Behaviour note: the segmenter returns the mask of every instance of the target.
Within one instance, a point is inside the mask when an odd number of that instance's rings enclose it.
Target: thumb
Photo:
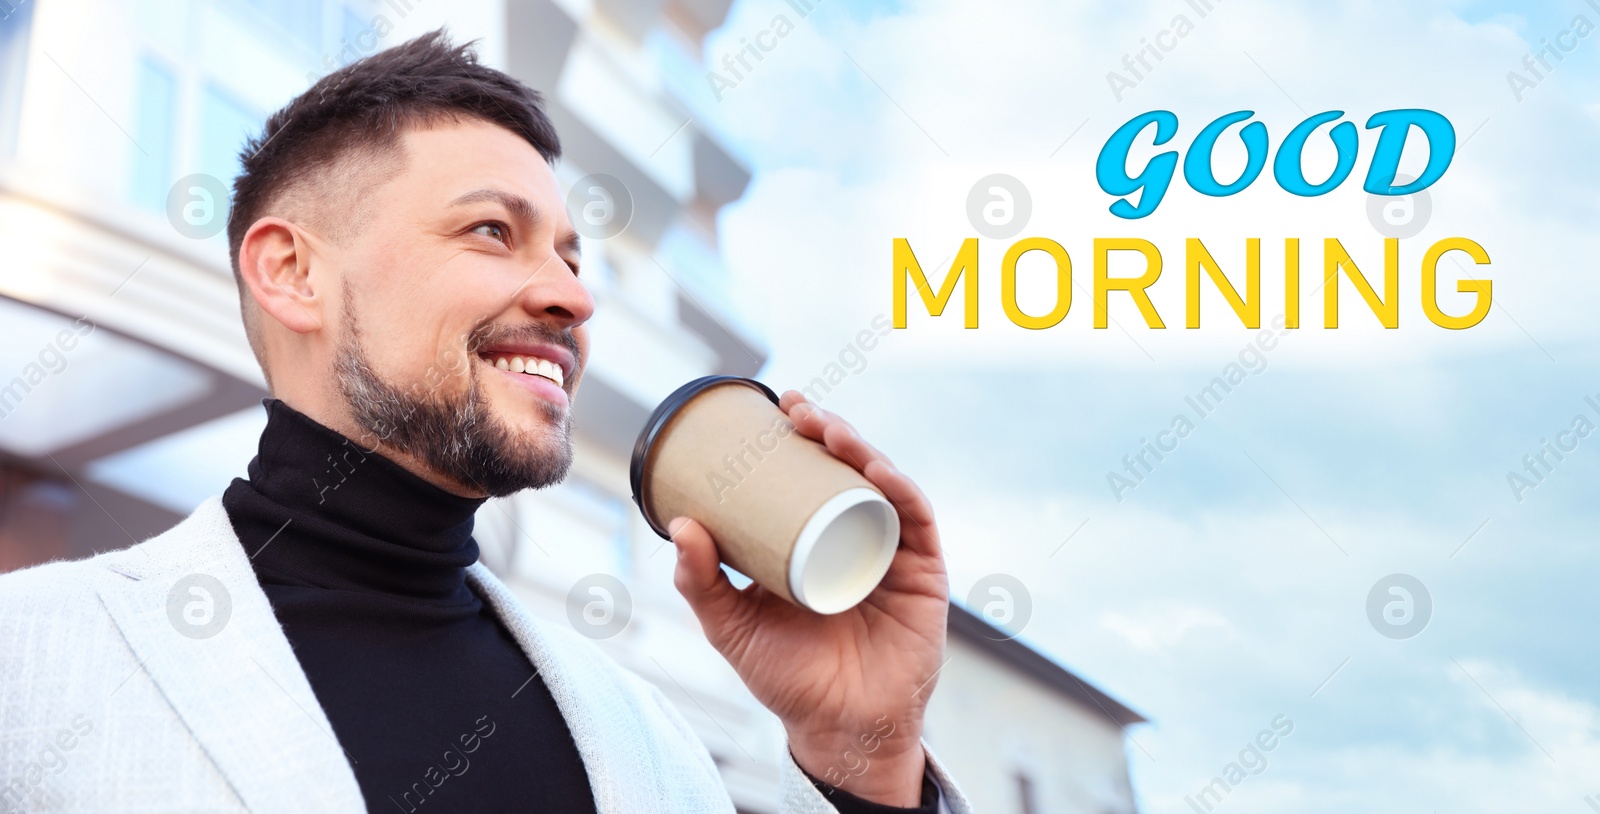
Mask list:
[[[709,639],[716,645],[745,598],[721,568],[718,552],[714,541],[707,530],[695,520],[679,517],[668,523],[670,538],[677,548],[678,560],[674,576],[674,584],[696,615]]]

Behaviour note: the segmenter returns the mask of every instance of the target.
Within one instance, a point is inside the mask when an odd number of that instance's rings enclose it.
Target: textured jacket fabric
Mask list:
[[[350,766],[250,567],[219,499],[211,498],[178,525],[144,543],[84,560],[51,563],[0,576],[0,812],[367,812]],[[602,814],[733,812],[733,806],[707,750],[670,702],[648,681],[622,668],[579,634],[534,618],[481,562],[469,568],[469,583],[509,629],[549,688],[570,728]],[[834,810],[786,754],[781,763],[780,811],[786,814],[824,814]],[[969,814],[971,808],[931,753],[928,763],[952,814]]]

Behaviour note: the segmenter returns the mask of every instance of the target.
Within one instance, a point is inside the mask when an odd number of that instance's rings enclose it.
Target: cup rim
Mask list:
[[[852,487],[833,496],[814,513],[803,528],[791,553],[787,573],[789,591],[798,604],[820,614],[831,615],[856,607],[879,586],[889,569],[898,550],[900,527],[897,511],[889,500],[874,487]],[[841,516],[865,505],[875,506],[883,520],[884,534],[878,539],[871,541],[873,546],[850,590],[808,591],[806,577],[810,562],[817,553],[822,537]]]
[[[775,405],[780,403],[778,396],[771,388],[753,378],[730,375],[713,375],[695,379],[679,387],[657,406],[645,423],[635,443],[630,464],[630,483],[633,499],[650,528],[664,539],[670,539],[669,531],[651,514],[645,494],[644,469],[650,450],[660,433],[681,408],[697,395],[710,387],[734,383],[754,388],[761,392]]]

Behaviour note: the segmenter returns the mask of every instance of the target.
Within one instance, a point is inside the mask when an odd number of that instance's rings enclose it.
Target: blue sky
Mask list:
[[[1589,437],[1518,503],[1505,476],[1581,413],[1600,423],[1583,396],[1600,394],[1593,314],[1599,111],[1594,32],[1517,102],[1505,80],[1526,54],[1594,8],[1572,4],[1222,2],[1118,103],[1104,75],[1189,7],[1178,0],[1089,7],[1040,1],[995,6],[949,0],[850,12],[825,3],[714,108],[757,169],[749,194],[723,216],[723,239],[744,308],[775,348],[765,379],[784,387],[816,377],[858,330],[890,308],[890,238],[906,237],[929,266],[975,232],[964,214],[968,188],[996,171],[1022,180],[1034,201],[1027,234],[1059,239],[1087,288],[1092,237],[1143,236],[1160,246],[1168,266],[1155,298],[1168,330],[1148,330],[1126,301],[1110,312],[1128,331],[1089,329],[1089,294],[1080,290],[1063,325],[1032,333],[1007,324],[998,306],[997,260],[1010,241],[982,241],[982,328],[973,332],[916,314],[823,402],[854,421],[930,492],[942,522],[957,598],[989,572],[1018,575],[1035,602],[1025,638],[1154,719],[1128,753],[1144,808],[1175,811],[1278,713],[1298,724],[1267,770],[1226,799],[1228,811],[1583,811],[1583,796],[1600,792],[1600,662],[1592,649],[1600,434]],[[1364,131],[1356,178],[1324,199],[1295,200],[1264,179],[1232,199],[1208,200],[1176,184],[1155,216],[1133,224],[1112,217],[1092,175],[1096,153],[1115,127],[1143,110],[1172,109],[1181,117],[1180,144],[1221,113],[1251,108],[1277,140],[1309,112],[1340,108],[1354,121],[1396,107],[1425,107],[1449,116],[1462,141],[1420,236],[1402,242],[1401,328],[1376,329],[1347,286],[1343,328],[1320,328],[1320,296],[1303,300],[1309,328],[1291,335],[1137,488],[1116,502],[1104,476],[1157,431],[1251,339],[1216,298],[1202,301],[1209,327],[1189,332],[1182,325],[1182,239],[1200,236],[1231,271],[1246,236],[1263,238],[1264,315],[1281,312],[1281,239],[1302,237],[1308,280],[1320,265],[1320,238],[1338,237],[1372,274],[1383,251],[1358,188],[1375,140]],[[1448,236],[1470,236],[1491,253],[1496,307],[1481,326],[1456,333],[1428,325],[1419,310],[1417,262],[1427,244]],[[1391,572],[1419,578],[1436,603],[1428,628],[1411,640],[1380,637],[1365,615],[1368,590]],[[705,50],[710,63],[765,26],[779,4],[741,1]],[[1051,294],[1025,262],[1021,298],[1038,312]],[[1220,150],[1218,172],[1240,156]]]

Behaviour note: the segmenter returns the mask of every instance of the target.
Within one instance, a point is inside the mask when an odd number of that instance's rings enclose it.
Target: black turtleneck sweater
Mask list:
[[[555,701],[516,641],[467,584],[465,571],[480,555],[472,534],[474,513],[483,501],[451,495],[276,400],[267,400],[268,422],[246,480],[234,479],[222,502],[290,643],[350,762],[370,811],[505,811],[530,808],[556,812],[595,812],[585,767]]]
[[[595,807],[584,764],[555,701],[517,642],[466,583],[465,569],[479,559],[472,533],[474,513],[483,501],[451,495],[278,401],[267,399],[268,422],[246,480],[236,478],[223,495],[224,506],[279,621],[350,762],[370,812],[506,811],[593,812]],[[879,806],[817,782],[842,814],[934,811],[938,792],[926,781],[920,810]]]

